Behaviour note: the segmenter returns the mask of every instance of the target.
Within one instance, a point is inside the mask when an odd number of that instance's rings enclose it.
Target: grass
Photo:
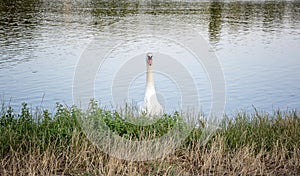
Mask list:
[[[195,128],[180,147],[173,153],[162,157],[156,160],[138,162],[119,159],[108,155],[95,146],[86,136],[81,127],[82,122],[78,117],[84,113],[77,108],[57,104],[56,113],[50,114],[48,110],[38,110],[33,114],[26,103],[22,103],[21,113],[16,112],[10,107],[3,106],[0,115],[0,175],[300,175],[300,120],[297,111],[276,111],[272,114],[257,111],[253,113],[239,112],[230,118],[226,117],[220,128],[204,146],[197,144],[202,132],[200,128]],[[121,113],[100,109],[94,101],[89,112],[90,117],[105,122],[107,126],[117,134],[132,141],[158,138],[175,126],[179,122],[184,127],[179,112],[171,115],[165,115],[154,124],[142,126],[135,125],[123,120]]]

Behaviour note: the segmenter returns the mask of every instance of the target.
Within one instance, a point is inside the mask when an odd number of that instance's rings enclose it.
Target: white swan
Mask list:
[[[154,81],[153,68],[152,70],[153,64],[153,55],[150,53],[147,54],[146,63],[147,71],[146,84],[146,88],[144,100],[144,106],[142,109],[142,111],[151,116],[156,115],[160,115],[163,113],[163,109],[159,102],[158,102],[155,89]]]

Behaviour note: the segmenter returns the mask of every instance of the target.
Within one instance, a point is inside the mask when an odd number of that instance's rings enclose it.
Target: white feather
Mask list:
[[[142,108],[142,112],[147,114],[148,115],[152,116],[155,115],[161,115],[163,112],[163,108],[158,101],[156,94],[156,92],[154,82],[154,78],[153,71],[152,66],[153,68],[152,60],[153,62],[152,57],[153,57],[151,53],[148,53],[147,56],[146,62],[147,68],[146,87],[144,100],[144,104]]]

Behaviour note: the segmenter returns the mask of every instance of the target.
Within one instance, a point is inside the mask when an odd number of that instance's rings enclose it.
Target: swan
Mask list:
[[[142,113],[143,112],[150,116],[156,115],[160,115],[163,113],[163,109],[157,98],[156,93],[154,82],[153,67],[153,57],[152,53],[147,53],[146,62],[146,66],[147,70],[146,74],[146,87],[144,99],[144,105],[142,109]]]

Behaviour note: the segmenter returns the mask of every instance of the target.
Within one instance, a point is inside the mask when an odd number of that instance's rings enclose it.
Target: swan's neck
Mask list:
[[[154,78],[153,74],[152,67],[148,65],[147,68],[147,72],[146,87],[145,98],[151,97],[152,96],[156,94],[155,89],[154,82]]]
[[[152,67],[150,64],[151,64],[151,60],[149,65],[149,63],[148,62],[147,69],[146,86],[146,90],[144,100],[145,105],[144,108],[146,111],[148,113],[153,115],[162,113],[163,111],[163,110],[159,102],[158,101],[156,94],[154,83],[154,77]]]

